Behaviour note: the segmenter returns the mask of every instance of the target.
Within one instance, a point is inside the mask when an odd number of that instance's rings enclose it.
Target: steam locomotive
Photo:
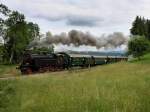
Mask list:
[[[127,58],[128,57],[120,56],[95,56],[87,55],[73,54],[69,54],[62,52],[58,52],[60,53],[41,54],[37,54],[27,53],[24,54],[22,62],[19,67],[19,70],[20,68],[22,74],[29,74],[41,72],[50,71],[58,71],[71,68],[74,67],[93,67],[91,66],[106,64],[120,61],[125,60],[126,62]]]

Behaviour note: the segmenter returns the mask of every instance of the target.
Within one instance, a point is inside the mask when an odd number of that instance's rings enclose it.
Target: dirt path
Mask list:
[[[25,77],[23,76],[10,76],[8,77],[0,77],[0,80],[12,80],[18,78]]]

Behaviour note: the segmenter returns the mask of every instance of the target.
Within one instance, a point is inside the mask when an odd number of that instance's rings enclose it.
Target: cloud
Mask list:
[[[69,13],[71,14],[58,15],[60,14],[56,15],[57,14],[53,15],[53,14],[51,15],[37,14],[32,17],[36,18],[39,18],[44,19],[48,21],[54,22],[61,21],[65,21],[66,25],[77,26],[85,26],[89,27],[94,26],[98,26],[99,23],[103,22],[103,18],[98,17],[94,16],[78,14],[79,15],[73,14]]]
[[[70,29],[74,28],[78,28],[82,29],[82,25],[83,26],[87,28],[87,31],[90,27],[92,31],[92,27],[93,28],[97,29],[97,31],[105,32],[105,34],[108,30],[114,33],[116,29],[123,32],[129,32],[129,30],[131,26],[131,24],[137,14],[138,15],[145,16],[146,18],[150,18],[150,12],[149,14],[150,6],[149,8],[150,1],[148,0],[102,0],[104,1],[98,0],[2,0],[2,3],[8,5],[11,9],[18,10],[26,15],[28,18],[37,19],[46,21],[45,23],[39,22],[39,24],[44,24],[43,27],[45,24],[45,28],[49,27],[48,31],[50,29],[57,28],[54,30],[60,29],[60,27],[62,27],[61,29],[67,29],[69,25]],[[62,22],[64,26],[57,25],[61,22]],[[50,26],[49,23],[53,23]]]
[[[48,0],[50,1],[44,0],[41,2],[40,0],[34,1],[36,0],[30,0],[32,1],[27,0],[24,2],[21,0],[14,0],[16,1],[14,5],[14,7],[18,7],[18,9],[22,12],[26,14],[32,18],[35,18],[44,19],[48,21],[54,22],[61,21],[65,21],[66,26],[67,25],[78,26],[88,26],[86,27],[97,26],[99,20],[100,22],[102,17],[99,16],[98,11],[89,7],[81,7],[81,6],[77,4],[75,5],[71,4],[71,2],[67,2],[64,0],[62,0],[58,2],[58,0],[52,1],[54,0]],[[9,2],[10,5],[14,4],[12,2],[12,4]]]
[[[67,25],[78,26],[88,26],[86,27],[96,26],[99,24],[97,23],[102,21],[102,17],[100,17],[97,10],[88,8],[83,8],[76,6],[68,4],[63,4],[63,5],[59,3],[53,3],[52,5],[48,4],[42,4],[44,5],[38,4],[34,5],[34,7],[29,7],[32,8],[36,8],[34,9],[30,9],[33,10],[38,10],[35,12],[30,14],[32,17],[37,18],[46,19],[44,20],[56,22],[59,21],[65,21],[66,26]]]
[[[133,21],[137,15],[143,16],[150,19],[150,15],[149,11],[150,9],[149,4],[150,6],[150,0],[0,0],[10,8],[14,10],[17,10],[22,13],[26,16],[27,20],[35,22],[40,26],[42,33],[45,33],[46,31],[50,31],[53,33],[57,34],[61,32],[67,32],[73,29],[80,30],[84,32],[88,31],[95,35],[99,36],[103,33],[107,33],[107,34],[115,32],[122,32],[128,35]]]
[[[97,18],[92,17],[94,18],[88,17],[76,16],[72,16],[67,19],[67,23],[68,25],[77,26],[82,26],[93,27],[98,25],[100,21],[101,23],[103,21],[101,18],[101,20]]]

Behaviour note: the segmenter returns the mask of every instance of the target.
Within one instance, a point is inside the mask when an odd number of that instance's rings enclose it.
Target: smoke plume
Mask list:
[[[127,43],[127,37],[125,37],[122,33],[118,32],[112,33],[114,34],[107,35],[103,35],[100,37],[96,37],[87,32],[88,33],[84,33],[80,31],[74,30],[73,30],[68,33],[62,33],[58,35],[52,35],[49,33],[46,34],[46,38],[41,41],[34,41],[29,45],[30,47],[36,45],[40,45],[44,44],[42,45],[61,44],[70,46],[72,44],[77,47],[84,45],[89,46],[93,46],[97,48],[98,49],[102,48],[103,46],[106,49],[110,48],[114,48],[118,47],[122,45],[126,45]]]

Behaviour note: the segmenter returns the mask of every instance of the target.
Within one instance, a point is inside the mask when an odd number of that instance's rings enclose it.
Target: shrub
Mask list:
[[[148,52],[150,51],[150,43],[145,37],[141,36],[136,36],[132,37],[130,41],[128,43],[128,54],[134,55],[133,56],[138,58],[140,61],[141,56],[142,56]]]

